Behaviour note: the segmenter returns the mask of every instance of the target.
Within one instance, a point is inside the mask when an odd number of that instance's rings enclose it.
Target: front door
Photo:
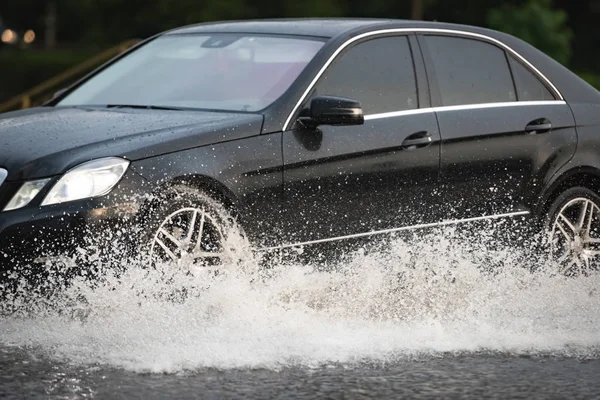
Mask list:
[[[436,208],[439,165],[439,133],[435,115],[430,107],[421,57],[414,36],[389,36],[368,39],[353,45],[341,53],[319,79],[311,95],[301,109],[307,109],[312,98],[322,95],[340,96],[360,101],[365,115],[365,125],[353,126],[320,126],[315,129],[303,128],[299,123],[283,134],[284,178],[285,242],[294,243],[336,238],[434,221],[439,217]]]

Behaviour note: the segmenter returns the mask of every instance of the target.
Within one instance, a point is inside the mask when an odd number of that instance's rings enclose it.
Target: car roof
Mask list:
[[[208,32],[213,33],[235,32],[240,33],[315,36],[331,38],[362,28],[366,30],[393,27],[430,27],[436,24],[420,21],[387,19],[349,18],[304,18],[300,19],[271,19],[215,22],[197,24],[174,29],[167,34],[198,33]]]

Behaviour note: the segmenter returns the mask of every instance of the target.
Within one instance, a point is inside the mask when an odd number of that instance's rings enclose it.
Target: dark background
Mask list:
[[[595,86],[600,87],[600,19],[600,0],[351,0],[0,0],[0,34],[7,29],[13,30],[19,38],[15,43],[0,45],[0,103],[73,66],[130,38],[144,38],[169,28],[205,21],[258,18],[297,17],[372,17],[433,20],[490,27],[516,35],[538,47],[579,74]],[[27,30],[35,31],[35,40],[27,45],[22,39]]]

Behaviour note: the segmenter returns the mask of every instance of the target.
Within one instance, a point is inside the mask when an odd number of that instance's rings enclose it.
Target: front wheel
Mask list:
[[[152,210],[147,226],[150,259],[153,264],[166,264],[193,273],[209,271],[217,272],[229,264],[236,262],[239,257],[243,238],[231,214],[224,206],[201,191],[182,186],[174,188],[161,196],[157,204]]]
[[[560,195],[552,204],[549,210],[546,225],[549,235],[552,260],[558,264],[561,273],[570,276],[575,275],[586,274],[593,270],[597,270],[600,266],[600,197],[589,189],[581,187],[575,187],[569,189]]]

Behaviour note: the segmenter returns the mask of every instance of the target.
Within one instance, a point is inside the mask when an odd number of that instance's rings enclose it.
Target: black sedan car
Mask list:
[[[132,243],[160,260],[204,265],[222,262],[228,228],[234,219],[255,249],[278,249],[388,234],[409,229],[494,219],[529,216],[532,224],[550,230],[556,256],[571,268],[588,268],[600,253],[600,93],[557,62],[516,37],[486,29],[450,24],[392,20],[308,19],[209,23],[180,28],[152,37],[88,75],[42,107],[0,115],[0,181],[0,249],[7,261],[43,262],[59,254],[74,252],[85,238]]]

